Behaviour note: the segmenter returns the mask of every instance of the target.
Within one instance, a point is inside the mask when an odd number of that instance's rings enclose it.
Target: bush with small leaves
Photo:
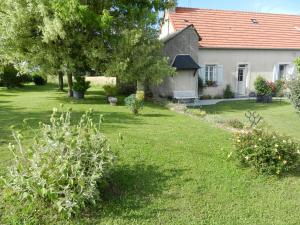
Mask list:
[[[300,77],[298,77],[298,78],[294,80],[289,83],[290,95],[290,99],[292,103],[296,110],[300,113]]]
[[[109,97],[115,97],[117,94],[117,88],[116,86],[111,84],[106,84],[108,85],[104,85],[103,88],[106,96]]]
[[[230,119],[232,120],[228,120],[227,123],[230,127],[237,129],[243,129],[244,127],[243,121],[242,123],[240,120],[236,119]]]
[[[10,149],[15,157],[13,164],[4,180],[2,199],[1,205],[5,206],[2,210],[2,223],[25,224],[56,224],[58,219],[68,220],[74,216],[79,216],[81,211],[89,205],[99,202],[101,189],[106,181],[115,159],[115,157],[105,137],[100,130],[100,123],[94,123],[92,119],[92,110],[82,116],[78,124],[71,125],[71,112],[69,111],[58,114],[55,109],[48,124],[40,123],[40,126],[34,139],[31,146],[27,148],[22,145],[22,135],[14,130],[13,135],[16,141],[16,146],[11,144]]]
[[[223,93],[225,99],[228,99],[236,97],[235,96],[232,90],[230,85],[226,85],[226,87],[224,91],[224,95]]]
[[[43,86],[47,84],[47,80],[43,77],[39,75],[34,75],[33,77],[33,81],[35,85],[39,86]]]
[[[265,174],[276,175],[280,175],[286,172],[290,172],[291,171],[299,166],[300,146],[299,144],[290,138],[282,136],[276,133],[270,133],[265,130],[254,128],[256,129],[251,129],[246,132],[241,132],[236,135],[234,140],[236,149],[236,157],[243,165],[254,168],[261,173]]]
[[[125,105],[129,107],[134,115],[138,115],[140,110],[143,108],[144,104],[144,93],[143,91],[139,91],[135,94],[133,94],[125,98]]]

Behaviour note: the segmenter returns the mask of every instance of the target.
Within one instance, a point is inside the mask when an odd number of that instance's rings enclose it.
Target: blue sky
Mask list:
[[[246,11],[263,12],[273,13],[296,14],[300,14],[300,0],[178,0],[178,6],[187,7],[205,8],[212,9],[238,10]]]

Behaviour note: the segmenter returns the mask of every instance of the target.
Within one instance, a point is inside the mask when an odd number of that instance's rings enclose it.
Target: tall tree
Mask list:
[[[146,27],[153,26],[157,23],[157,18],[158,12],[165,9],[170,6],[170,2],[166,0],[142,0],[138,1],[126,0],[56,0],[7,0],[0,3],[0,55],[5,61],[14,63],[27,62],[28,67],[43,70],[47,73],[56,74],[66,74],[68,78],[69,90],[69,95],[72,96],[72,74],[80,74],[92,69],[101,72],[105,71],[112,59],[111,55],[118,45],[118,40],[127,34],[123,30],[131,30],[142,26]]]

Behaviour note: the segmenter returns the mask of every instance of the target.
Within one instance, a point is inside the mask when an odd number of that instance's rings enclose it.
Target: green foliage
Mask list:
[[[99,199],[100,186],[105,184],[106,179],[113,164],[115,156],[112,152],[105,136],[101,133],[100,128],[101,116],[99,123],[94,123],[92,117],[92,111],[89,111],[81,117],[80,121],[75,125],[71,125],[71,112],[69,111],[58,114],[55,108],[48,124],[40,123],[40,126],[30,147],[24,147],[22,143],[22,135],[14,130],[13,135],[17,145],[11,144],[9,148],[15,157],[12,166],[4,179],[3,196],[2,203],[5,207],[2,212],[2,219],[4,223],[14,221],[14,224],[58,224],[50,220],[57,218],[70,218],[77,215],[90,204],[95,204]]]
[[[47,84],[47,80],[42,76],[38,75],[34,75],[33,78],[33,83],[34,81],[35,85],[40,86],[46,85]]]
[[[298,76],[298,78],[288,83],[290,84],[288,85],[290,90],[290,99],[293,105],[298,112],[300,112],[300,79]]]
[[[85,77],[83,76],[75,76],[75,81],[73,85],[73,90],[79,92],[86,92],[90,87],[90,82],[85,80]]]
[[[225,99],[235,98],[233,97],[235,96],[232,90],[230,85],[226,85],[226,87],[224,91],[224,95],[223,93]]]
[[[0,73],[0,78],[2,85],[8,88],[18,87],[21,86],[21,80],[18,74],[18,72],[15,68],[14,65],[10,64],[5,66],[4,65],[2,73]]]
[[[224,96],[222,95],[217,95],[213,96],[213,99],[224,99]]]
[[[108,85],[104,85],[103,88],[106,96],[108,97],[112,97],[117,95],[117,88],[116,86],[111,84],[106,84]]]
[[[163,44],[158,39],[158,32],[152,28],[139,28],[131,30],[125,30],[122,37],[118,42],[118,46],[113,54],[113,59],[108,66],[106,71],[108,76],[117,76],[117,79],[124,83],[136,83],[137,81],[148,84],[159,84],[165,76],[175,75],[175,69],[170,66],[167,58],[163,54]]]
[[[117,0],[113,1],[49,0],[8,0],[1,2],[0,19],[0,31],[1,35],[0,50],[0,55],[6,62],[27,62],[28,70],[38,68],[48,74],[58,74],[62,71],[67,74],[81,74],[93,70],[100,74],[104,74],[108,66],[115,71],[121,72],[122,79],[134,80],[140,76],[139,80],[143,80],[143,75],[155,80],[163,74],[168,74],[169,69],[166,59],[162,58],[159,45],[163,45],[155,38],[149,36],[145,30],[151,29],[158,23],[158,13],[173,5],[168,0],[130,1]],[[111,55],[116,54],[122,52],[119,58]],[[72,82],[68,80],[70,88]],[[126,72],[129,76],[123,76]],[[130,51],[123,50],[125,48]]]
[[[204,117],[206,116],[206,112],[203,110],[199,109],[195,109],[189,108],[191,109],[187,109],[186,112],[186,113],[191,114],[198,117]]]
[[[204,83],[201,77],[199,75],[198,77],[198,91],[201,93],[203,91],[204,87]]]
[[[138,115],[140,110],[143,108],[144,104],[144,93],[140,91],[141,92],[137,92],[137,94],[133,94],[125,98],[125,105],[129,107],[134,115]]]
[[[268,95],[272,94],[272,89],[268,82],[261,76],[258,76],[256,79],[254,84],[256,92],[257,92],[257,95]]]
[[[231,119],[227,121],[227,124],[231,127],[238,129],[243,129],[244,127],[243,121],[242,123],[240,120],[236,119]]]
[[[277,175],[281,175],[282,173],[289,172],[296,168],[299,164],[299,160],[300,148],[299,144],[292,140],[291,138],[282,136],[276,133],[270,133],[265,130],[254,129],[247,132],[242,132],[237,134],[235,138],[236,155],[238,160],[244,165],[255,168],[259,172],[264,174]]]
[[[285,86],[285,81],[281,80],[276,80],[275,83],[275,95],[279,97],[283,97],[284,94],[283,93]]]
[[[207,100],[212,99],[212,96],[210,95],[205,95],[201,96],[202,101],[203,100]]]

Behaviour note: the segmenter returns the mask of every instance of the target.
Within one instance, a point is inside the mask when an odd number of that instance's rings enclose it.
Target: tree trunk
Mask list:
[[[69,97],[73,97],[73,80],[72,73],[67,73],[68,85],[69,90],[68,91],[68,95]]]
[[[64,91],[63,75],[63,74],[64,73],[60,71],[58,76],[59,82],[59,91]]]

